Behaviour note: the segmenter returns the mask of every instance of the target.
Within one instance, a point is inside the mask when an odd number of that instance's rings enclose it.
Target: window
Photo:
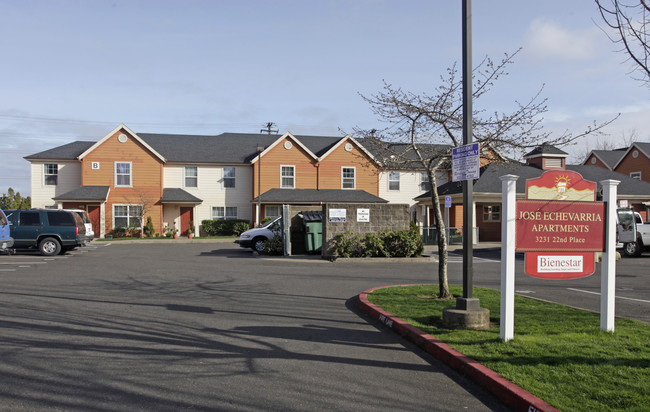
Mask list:
[[[54,226],[75,226],[76,224],[74,217],[72,213],[57,211],[53,211],[51,212],[47,212],[48,221],[49,225]]]
[[[131,162],[115,162],[115,187],[131,187]]]
[[[394,190],[399,191],[400,189],[400,172],[398,171],[390,171],[388,177],[389,190]]]
[[[237,207],[226,207],[225,210],[225,219],[237,219],[238,217],[237,211]]]
[[[40,226],[40,213],[38,212],[21,212],[20,214],[19,221],[21,226]]]
[[[44,164],[44,184],[47,185],[57,185],[58,175],[58,165],[56,164]]]
[[[212,219],[216,220],[231,219],[238,219],[237,207],[228,207],[218,206],[216,207],[212,207]]]
[[[355,177],[355,168],[353,167],[342,167],[342,189],[354,189],[356,188]]]
[[[113,205],[113,228],[118,228],[139,227],[141,224],[140,220],[142,215],[142,206],[138,205]]]
[[[420,187],[421,191],[427,191],[431,190],[431,186],[429,180],[428,174],[425,172],[421,172]]]
[[[223,172],[223,186],[226,188],[235,188],[235,168],[233,167],[224,167]]]
[[[638,171],[640,172],[634,172],[630,173],[630,177],[634,179],[641,180],[642,180],[642,172]]]
[[[198,171],[196,166],[187,166],[183,169],[185,169],[185,187],[194,187],[194,188],[198,187]]]
[[[486,222],[497,222],[501,221],[500,214],[500,210],[501,206],[499,205],[492,205],[488,206],[483,206],[483,221]]]
[[[295,188],[295,166],[281,166],[281,188]]]
[[[280,210],[281,206],[268,206],[268,204],[265,208],[265,217],[275,217],[280,215]]]
[[[225,217],[225,212],[224,207],[212,207],[212,219],[217,220],[226,218]]]

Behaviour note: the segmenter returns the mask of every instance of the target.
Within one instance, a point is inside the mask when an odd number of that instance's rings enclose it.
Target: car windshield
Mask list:
[[[269,221],[261,226],[259,227],[262,228],[268,228],[272,225],[277,222],[279,222],[280,218],[281,217],[277,217],[272,220]]]

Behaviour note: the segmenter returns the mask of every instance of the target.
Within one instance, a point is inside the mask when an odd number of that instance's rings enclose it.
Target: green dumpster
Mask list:
[[[299,215],[303,218],[305,226],[305,251],[308,253],[321,253],[322,247],[322,212],[303,212]]]

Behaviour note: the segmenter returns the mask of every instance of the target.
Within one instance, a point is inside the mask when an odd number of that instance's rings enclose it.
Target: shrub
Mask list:
[[[274,236],[274,237],[265,241],[264,253],[268,255],[282,255],[284,252],[284,247],[283,242],[281,236]]]
[[[202,228],[205,233],[210,236],[216,236],[220,235],[223,236],[238,235],[250,228],[250,224],[248,220],[231,219],[227,220],[217,219],[219,220],[202,220]],[[242,228],[246,227],[246,229]]]
[[[144,231],[145,235],[149,237],[153,236],[154,232],[155,232],[154,225],[153,225],[151,217],[149,217],[151,216],[147,217],[146,225],[144,227]]]
[[[335,236],[333,242],[334,252],[336,256],[343,257],[392,257],[390,256],[401,257],[420,256],[424,248],[423,242],[418,227],[412,223],[410,229],[397,231],[386,231],[379,233],[367,233],[363,238],[348,231]]]
[[[126,228],[122,227],[117,227],[112,229],[112,234],[114,238],[118,238],[125,237],[126,235]]]

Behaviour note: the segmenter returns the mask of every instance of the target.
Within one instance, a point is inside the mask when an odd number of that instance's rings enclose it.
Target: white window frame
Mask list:
[[[638,172],[631,172],[630,175],[631,178],[639,180],[642,180],[642,172],[640,171],[636,171]]]
[[[45,163],[43,166],[43,182],[44,186],[56,186],[58,183],[58,164],[54,163]],[[54,184],[48,183],[47,179],[50,175],[55,177],[55,182]],[[48,166],[54,166],[56,169],[56,173],[48,173]]]
[[[265,208],[264,212],[265,218],[272,217],[276,217],[281,215],[282,211],[282,206],[280,205],[266,205]],[[277,210],[277,212],[273,214],[269,213],[270,208],[272,210]]]
[[[187,188],[198,188],[198,166],[184,166],[184,187]],[[188,175],[188,169],[193,169],[197,172],[195,176]],[[194,186],[186,184],[188,183],[188,178],[190,179],[194,179],[196,183],[195,184]]]
[[[427,172],[421,172],[420,177],[420,190],[425,191],[430,191],[431,189],[431,185]]]
[[[356,188],[356,167],[346,166],[342,166],[341,169],[341,189],[346,190],[355,190]],[[345,170],[348,169],[352,170],[353,174],[352,181],[352,187],[345,187],[346,183],[346,180],[350,181],[350,177],[345,177]]]
[[[280,168],[280,187],[284,189],[294,189],[296,186],[296,173],[295,169],[296,169],[295,165],[281,165]],[[289,167],[292,171],[292,175],[290,176],[285,176],[284,173],[284,169]],[[290,186],[285,186],[284,181],[285,177],[287,179],[291,178],[291,181],[292,185]]]
[[[389,171],[388,174],[388,190],[393,191],[400,191],[400,172],[398,171]],[[396,187],[392,187],[396,185]]]
[[[141,217],[139,212],[136,214],[132,213],[132,208],[138,208],[142,209],[144,205],[136,204],[113,204],[112,215],[112,225],[113,229],[120,227],[129,228],[132,219],[137,219],[138,221]],[[126,215],[121,215],[118,217],[127,219],[127,224],[124,226],[117,226],[115,222],[116,222],[116,207],[126,207]],[[143,222],[139,222],[139,224],[135,227],[139,227]]]
[[[238,208],[235,206],[213,206],[211,210],[212,210],[212,220],[227,220],[238,219]],[[215,215],[215,211],[219,211],[221,216]]]
[[[223,188],[235,188],[236,186],[236,168],[234,167],[224,167],[223,170],[223,181],[222,179],[223,185],[222,183]],[[226,170],[232,170],[232,175],[231,177],[226,175]],[[227,183],[227,182],[232,182],[228,184]]]
[[[133,187],[133,173],[132,162],[128,161],[115,161],[114,164],[114,186],[117,187]],[[129,166],[129,183],[128,185],[122,184],[118,184],[118,168],[118,164],[128,164]],[[124,176],[127,174],[120,174],[119,176]]]

